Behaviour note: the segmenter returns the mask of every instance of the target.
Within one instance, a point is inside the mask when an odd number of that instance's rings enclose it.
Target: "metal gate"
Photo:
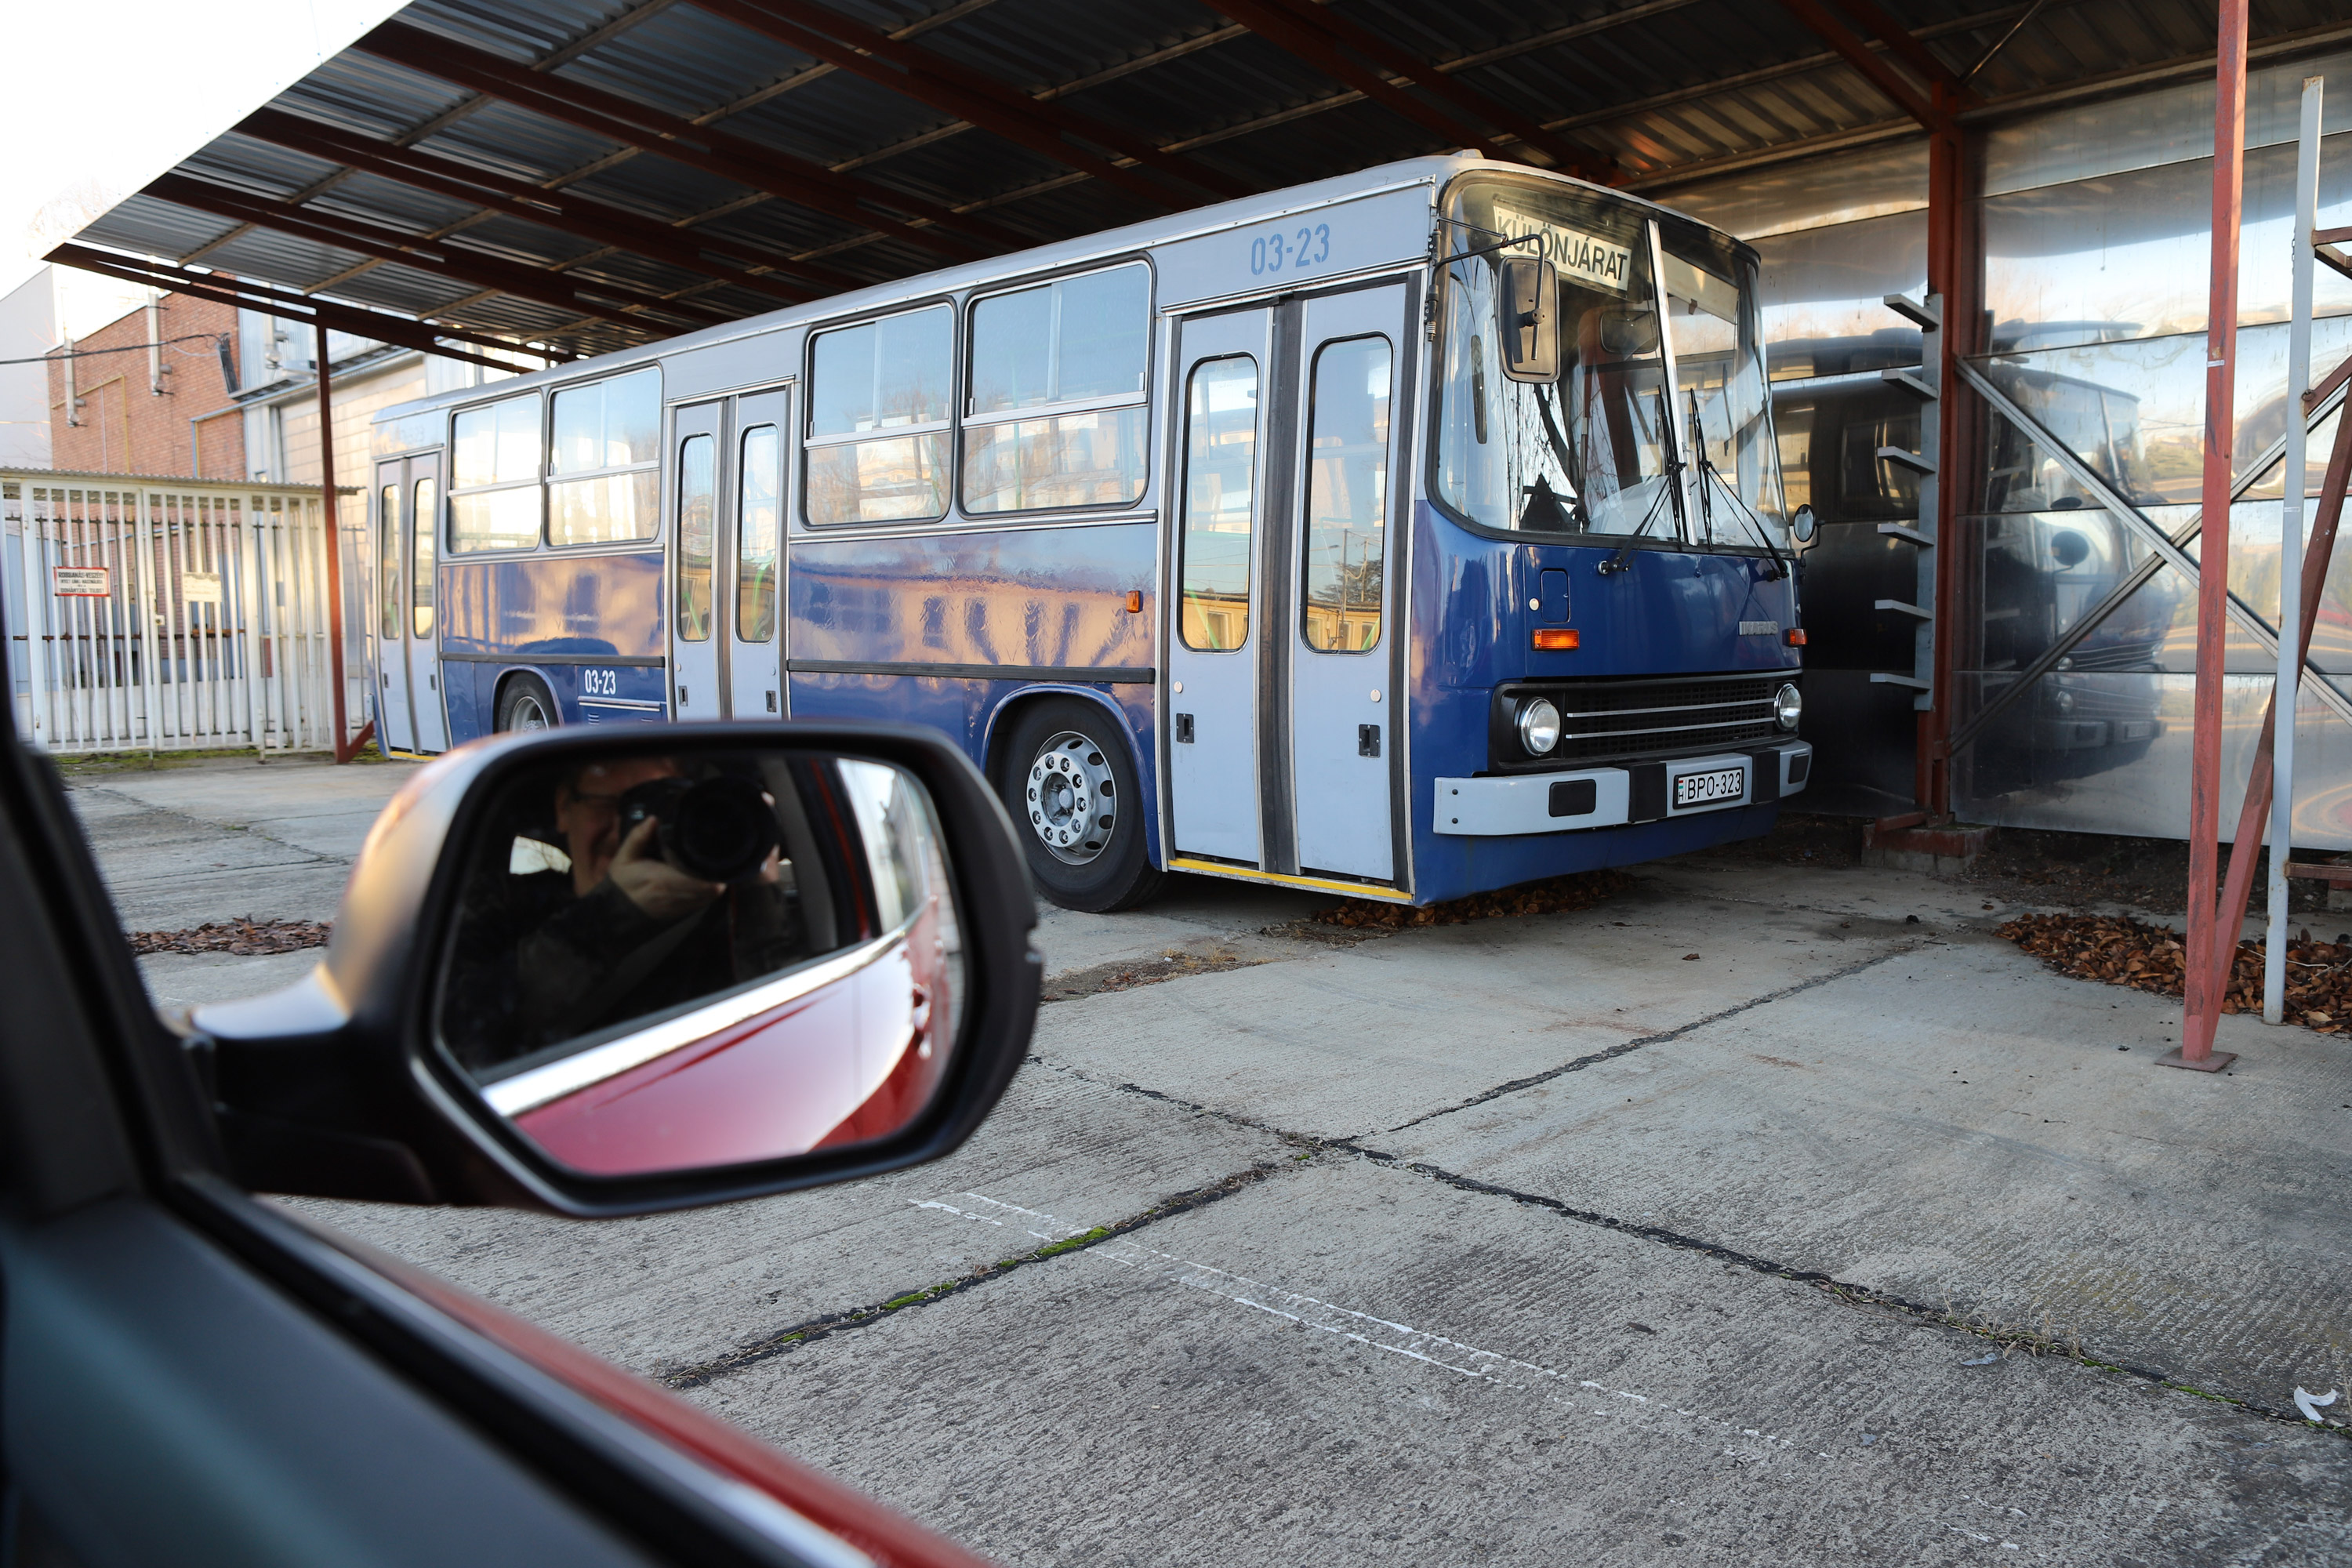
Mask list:
[[[21,735],[53,752],[213,748],[279,751],[331,749],[333,741],[323,507],[318,488],[148,479],[132,477],[0,470],[10,686]]]

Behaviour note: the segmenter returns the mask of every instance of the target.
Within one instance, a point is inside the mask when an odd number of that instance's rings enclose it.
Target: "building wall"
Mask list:
[[[79,356],[69,363],[53,353],[47,367],[50,467],[70,471],[239,479],[247,477],[242,421],[236,417],[219,360],[218,341],[227,336],[233,364],[236,357],[237,310],[231,307],[177,294],[164,294],[153,312],[137,309],[73,343]],[[159,352],[160,374],[143,343],[167,342]]]
[[[51,465],[47,367],[38,361],[56,344],[58,310],[52,268],[44,267],[0,300],[0,467],[47,468]]]

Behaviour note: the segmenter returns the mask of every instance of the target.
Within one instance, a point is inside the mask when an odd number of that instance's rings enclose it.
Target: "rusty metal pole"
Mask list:
[[[355,751],[348,737],[343,606],[341,565],[341,542],[338,499],[333,462],[328,328],[321,322],[315,326],[316,385],[320,444],[322,508],[325,543],[333,754],[337,764],[348,763]]]
[[[2226,656],[2229,523],[2234,445],[2234,362],[2242,187],[2248,0],[2221,0],[2219,11],[2202,500],[2192,745],[2184,1008],[2181,1044],[2161,1062],[2202,1071],[2219,1071],[2235,1057],[2210,1049],[2227,984],[2217,971],[2217,882],[2221,804],[2221,755]]]

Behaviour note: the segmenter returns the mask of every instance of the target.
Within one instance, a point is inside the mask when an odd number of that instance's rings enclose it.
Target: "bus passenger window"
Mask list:
[[[676,629],[680,641],[707,641],[711,634],[715,479],[715,441],[709,435],[694,435],[681,444],[678,467]]]
[[[648,369],[592,384],[559,389],[552,397],[549,541],[557,546],[650,541],[656,534],[660,372]]]
[[[782,479],[782,441],[776,426],[762,426],[746,431],[741,439],[737,552],[738,574],[737,637],[746,643],[765,643],[772,638],[775,625],[776,574],[781,523]]]
[[[812,525],[939,520],[946,511],[953,323],[952,309],[944,305],[816,334],[811,350],[805,511]]]
[[[436,573],[434,521],[436,515],[436,483],[430,478],[415,481],[412,516],[414,531],[412,574],[412,611],[415,637],[428,640],[434,634]]]
[[[1370,337],[1327,343],[1318,352],[1313,374],[1302,622],[1308,647],[1324,651],[1366,651],[1379,643],[1381,628],[1391,367],[1391,351],[1385,338]]]
[[[540,542],[542,442],[541,403],[535,393],[458,412],[453,422],[454,460],[449,548],[452,552],[532,548]]]
[[[1257,364],[1247,355],[1204,361],[1192,371],[1186,406],[1181,636],[1187,647],[1206,652],[1239,649],[1248,639],[1257,433]]]
[[[1132,504],[1141,498],[1146,482],[1149,274],[1136,263],[982,300],[972,305],[970,337],[971,391],[964,428],[963,507],[974,513]]]
[[[401,636],[401,560],[399,491],[395,485],[382,486],[379,503],[379,529],[377,565],[380,614],[380,638],[386,642],[397,641]]]

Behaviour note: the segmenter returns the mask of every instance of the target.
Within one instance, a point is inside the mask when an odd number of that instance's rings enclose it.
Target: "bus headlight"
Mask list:
[[[1802,703],[1801,693],[1795,684],[1782,684],[1775,693],[1773,700],[1773,717],[1778,727],[1785,731],[1794,731],[1798,728],[1801,714]]]
[[[1517,710],[1516,725],[1520,743],[1530,756],[1540,756],[1549,753],[1559,742],[1560,732],[1560,717],[1557,707],[1548,699],[1538,697],[1522,701]]]

